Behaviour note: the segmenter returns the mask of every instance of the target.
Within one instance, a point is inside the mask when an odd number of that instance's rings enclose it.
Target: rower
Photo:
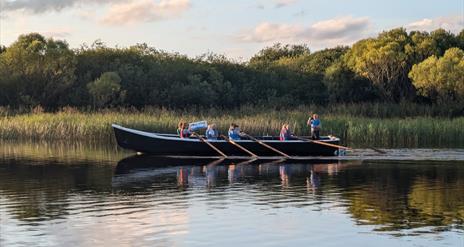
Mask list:
[[[189,137],[192,133],[190,129],[188,127],[187,123],[186,123],[182,121],[178,124],[177,134],[181,137],[179,138],[185,138]]]
[[[282,141],[291,140],[293,135],[292,134],[289,128],[289,124],[283,124],[280,134],[280,141]]]
[[[205,133],[205,137],[209,140],[217,140],[219,135],[219,133],[217,129],[215,124],[209,124]]]
[[[230,126],[228,133],[229,138],[233,140],[241,140],[241,133],[239,126],[236,124],[232,123]]]

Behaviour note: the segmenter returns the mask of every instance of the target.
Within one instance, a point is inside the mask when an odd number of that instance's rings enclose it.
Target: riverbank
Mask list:
[[[114,142],[111,124],[115,123],[132,128],[149,131],[174,133],[178,122],[182,120],[190,122],[201,120],[207,120],[211,123],[216,123],[222,132],[226,131],[229,124],[233,122],[239,124],[244,131],[256,135],[277,135],[283,123],[288,123],[297,135],[307,135],[309,131],[306,125],[308,111],[303,108],[289,111],[245,109],[229,112],[216,110],[200,113],[150,108],[143,111],[139,111],[132,109],[121,109],[112,111],[92,112],[81,112],[70,108],[54,113],[35,112],[28,113],[4,114],[0,119],[0,139],[62,140],[69,141]],[[386,109],[377,107],[377,116],[367,111],[376,111],[375,106],[355,114],[346,106],[344,111],[334,109],[332,114],[326,109],[313,107],[322,117],[324,135],[329,134],[341,137],[344,143],[356,147],[374,146],[385,147],[464,147],[464,132],[462,128],[464,124],[464,117],[433,117],[426,110],[413,112],[406,116],[404,111],[396,117],[392,116],[384,116],[390,113]]]

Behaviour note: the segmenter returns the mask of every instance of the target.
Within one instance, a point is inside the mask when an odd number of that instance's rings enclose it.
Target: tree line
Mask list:
[[[289,45],[277,44],[263,49],[246,62],[236,62],[222,55],[207,54],[194,58],[175,53],[168,53],[143,44],[122,48],[112,48],[99,41],[72,50],[65,40],[48,39],[37,33],[21,35],[8,47],[0,46],[0,105],[14,107],[33,107],[39,105],[50,110],[68,106],[101,108],[114,107],[143,107],[147,105],[174,108],[204,107],[235,108],[244,105],[257,105],[275,107],[289,107],[298,105],[359,102],[419,102],[433,104],[464,103],[464,29],[458,35],[439,28],[431,32],[407,31],[401,27],[380,33],[377,37],[360,40],[349,47],[338,47],[311,52],[307,45]]]

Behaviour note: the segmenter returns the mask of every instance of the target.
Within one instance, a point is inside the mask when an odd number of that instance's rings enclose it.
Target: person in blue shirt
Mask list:
[[[313,116],[311,120],[310,119],[311,127],[311,137],[313,140],[317,140],[320,139],[320,136],[321,122],[318,115],[317,114],[313,114]]]
[[[240,140],[241,138],[240,130],[239,126],[233,123],[230,126],[228,133],[229,138],[232,140]]]
[[[214,124],[210,124],[207,129],[205,133],[206,138],[212,140],[217,140],[219,135],[219,133],[217,129],[216,130],[216,125]]]

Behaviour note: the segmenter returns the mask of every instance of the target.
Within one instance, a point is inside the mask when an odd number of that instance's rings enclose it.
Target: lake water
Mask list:
[[[103,147],[99,145],[51,143],[22,143],[0,142],[0,246],[312,246],[464,246],[464,149],[388,149],[386,155],[380,155],[370,150],[359,149],[339,160],[326,159],[303,163],[299,162],[269,161],[246,163],[222,161],[161,159],[139,156],[110,147]]]

